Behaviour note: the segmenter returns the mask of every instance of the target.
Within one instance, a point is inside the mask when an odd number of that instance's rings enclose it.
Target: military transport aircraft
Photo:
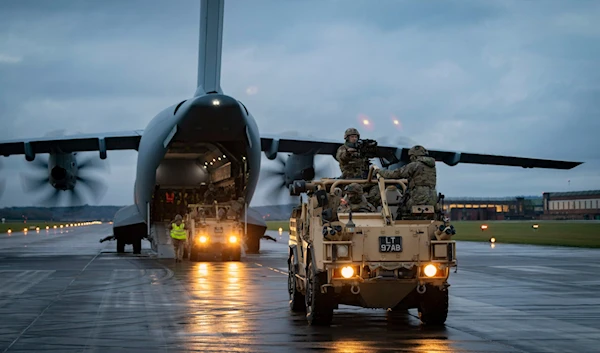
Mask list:
[[[282,186],[290,185],[296,179],[308,180],[314,177],[314,155],[318,154],[334,156],[342,141],[329,141],[306,138],[261,135],[254,118],[242,102],[223,93],[220,84],[224,0],[201,0],[198,69],[198,86],[194,96],[166,108],[152,119],[144,130],[0,141],[0,156],[23,155],[28,162],[34,161],[37,155],[48,154],[48,163],[42,163],[48,174],[44,181],[58,191],[73,191],[77,185],[84,184],[78,172],[82,165],[77,159],[77,152],[98,151],[100,159],[107,159],[107,150],[137,150],[138,154],[133,205],[122,208],[114,217],[113,230],[117,243],[117,252],[123,252],[126,244],[133,244],[134,253],[140,253],[142,238],[151,238],[152,228],[158,222],[166,220],[173,216],[150,211],[160,208],[156,205],[157,195],[177,191],[192,192],[210,181],[230,189],[232,200],[244,196],[247,210],[244,217],[249,237],[247,241],[248,252],[259,252],[260,239],[267,228],[260,214],[248,207],[257,186],[261,164],[261,151],[271,160],[278,158],[278,153],[290,153],[280,174]],[[437,160],[452,166],[462,163],[486,164],[537,168],[570,169],[582,163],[431,150],[429,154]],[[379,146],[380,160],[388,167],[397,167],[408,162],[408,146],[391,146]]]

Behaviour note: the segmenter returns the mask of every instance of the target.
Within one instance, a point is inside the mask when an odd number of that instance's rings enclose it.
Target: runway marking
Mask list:
[[[40,313],[26,328],[22,330],[19,334],[7,347],[3,352],[4,353],[8,351],[17,341],[21,339],[26,332],[39,320],[50,307],[58,301],[67,290],[79,277],[98,256],[100,256],[101,252],[98,252],[83,268],[72,280],[68,285],[64,287],[62,291],[55,296],[54,298]]]
[[[286,267],[284,272],[282,269],[284,268],[276,268],[265,266],[261,264],[257,263],[253,263],[256,265],[260,267],[264,267],[270,270],[283,275],[287,276],[288,274],[287,268]]]
[[[56,270],[0,270],[0,294],[7,295],[17,295],[22,294],[29,289],[42,281],[51,275]]]
[[[491,266],[489,267],[504,269],[527,272],[535,273],[554,274],[570,274],[578,272],[573,270],[568,270],[550,267],[542,266],[513,266],[507,265],[505,266]]]

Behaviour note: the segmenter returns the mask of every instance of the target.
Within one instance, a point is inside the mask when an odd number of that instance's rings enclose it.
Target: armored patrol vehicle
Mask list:
[[[199,204],[191,204],[187,206],[192,210],[188,213],[186,224],[189,224],[190,233],[189,236],[187,253],[191,261],[201,261],[214,259],[217,255],[224,261],[240,261],[241,257],[241,249],[244,232],[244,224],[229,212],[231,204],[220,204],[216,202],[209,205]]]
[[[375,182],[372,167],[367,178],[363,180],[323,179],[310,182],[296,181],[290,186],[290,195],[306,195],[300,205],[293,210],[290,220],[290,230],[288,272],[288,289],[290,297],[290,309],[295,312],[305,312],[310,325],[329,325],[333,317],[333,312],[340,304],[371,308],[391,309],[391,313],[400,312],[404,309],[417,308],[422,324],[439,325],[446,323],[448,308],[448,279],[451,268],[457,266],[455,241],[450,240],[455,231],[443,214],[443,198],[441,194],[436,205],[415,205],[409,214],[396,214],[407,187],[407,179],[385,179],[378,175]],[[339,204],[343,202],[342,188],[350,183],[379,188],[381,203],[377,212],[337,212]]]

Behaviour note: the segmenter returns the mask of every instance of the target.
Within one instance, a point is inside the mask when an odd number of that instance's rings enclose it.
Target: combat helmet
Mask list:
[[[410,149],[408,153],[409,157],[428,156],[429,154],[427,150],[422,146],[418,145],[416,145],[411,148]]]
[[[345,130],[344,136],[344,140],[347,140],[348,136],[353,135],[357,135],[358,138],[360,138],[360,134],[358,130],[355,128],[349,128]]]
[[[347,193],[353,193],[355,194],[362,195],[363,191],[363,189],[361,185],[357,183],[350,183],[352,184],[347,185],[344,190]]]

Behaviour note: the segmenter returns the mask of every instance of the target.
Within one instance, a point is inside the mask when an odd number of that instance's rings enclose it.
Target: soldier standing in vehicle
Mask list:
[[[353,183],[346,186],[345,190],[345,195],[338,209],[337,213],[346,213],[350,211],[355,212],[376,212],[376,208],[370,203],[369,203],[364,195],[362,186],[357,183]]]
[[[337,149],[336,158],[339,164],[342,174],[341,179],[359,179],[366,178],[369,166],[369,159],[360,155],[357,149],[357,143],[360,137],[359,131],[355,128],[347,128],[344,134],[345,143]]]
[[[230,209],[228,211],[228,216],[230,217],[234,217],[234,216],[238,219],[240,219],[242,214],[242,210],[244,209],[244,205],[245,201],[243,197],[240,197],[236,200],[232,200]]]
[[[413,205],[433,205],[437,208],[436,171],[435,159],[429,156],[428,152],[423,146],[417,145],[411,148],[408,153],[411,162],[399,169],[393,170],[379,170],[378,174],[384,178],[399,179],[408,178],[408,187],[406,192],[403,213],[410,213]]]
[[[208,189],[204,194],[204,204],[213,204],[216,199],[216,192],[215,187],[213,183],[211,183],[208,185]]]
[[[361,155],[357,149],[357,143],[360,138],[360,132],[355,128],[347,128],[344,134],[345,143],[338,148],[336,155],[342,174],[341,179],[366,179],[368,175],[369,165],[369,159]],[[374,205],[379,205],[380,201],[378,189],[374,183],[370,185],[365,185],[365,190],[364,191],[367,195],[367,200]]]
[[[187,232],[185,228],[185,223],[183,223],[181,215],[177,214],[174,221],[171,223],[171,227],[170,236],[171,236],[174,249],[176,262],[181,262],[183,259],[183,251],[186,244],[187,238]]]

